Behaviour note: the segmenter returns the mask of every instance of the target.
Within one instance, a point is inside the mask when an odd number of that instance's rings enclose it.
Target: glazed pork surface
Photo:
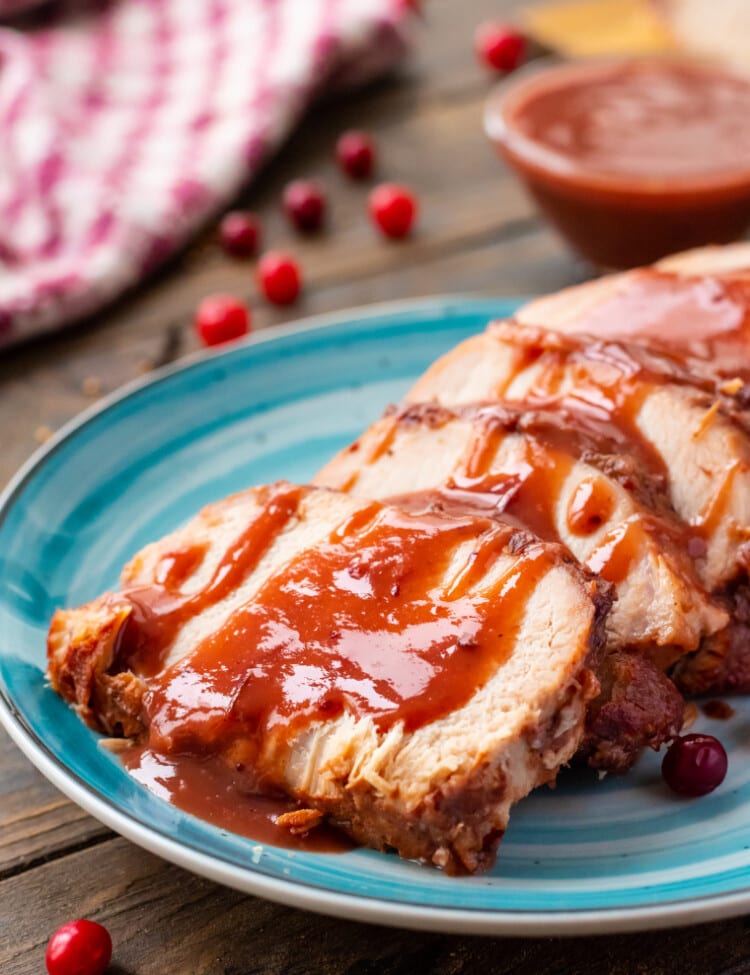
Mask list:
[[[495,323],[436,362],[415,385],[408,397],[411,402],[434,402],[450,406],[491,400],[560,409],[574,406],[621,436],[625,452],[639,456],[643,467],[662,472],[666,500],[685,527],[686,547],[701,583],[730,618],[730,624],[704,640],[699,651],[678,663],[673,672],[678,683],[688,693],[750,689],[750,653],[748,637],[747,544],[750,534],[750,450],[746,409],[750,371],[750,246],[742,244],[721,248],[706,248],[667,258],[654,267],[612,275],[531,302],[519,310],[516,321]]]
[[[590,336],[562,335],[548,329],[525,327],[509,322],[495,322],[482,334],[468,339],[438,361],[419,379],[406,398],[410,402],[433,402],[450,407],[493,401],[573,408],[595,418],[633,445],[631,453],[650,454],[652,465],[662,468],[667,498],[679,518],[703,539],[703,547],[695,566],[710,591],[732,582],[743,574],[740,546],[750,535],[750,442],[741,417],[693,379],[684,366],[663,355],[654,355],[632,343],[600,340]]]
[[[703,638],[728,625],[728,613],[710,599],[688,553],[684,527],[662,500],[660,474],[651,475],[638,458],[623,453],[574,410],[529,409],[517,405],[464,407],[453,410],[428,404],[416,404],[388,413],[315,475],[314,483],[365,498],[389,499],[421,493],[426,504],[464,506],[511,518],[548,540],[562,543],[580,563],[615,586],[617,597],[607,620],[608,639],[615,648],[672,648],[678,654],[696,649]]]
[[[528,304],[513,322],[496,322],[437,361],[413,387],[405,404],[387,414],[319,473],[314,488],[280,484],[253,489],[209,506],[183,528],[143,549],[123,571],[121,591],[54,614],[47,643],[51,685],[94,727],[135,740],[163,755],[194,754],[244,771],[252,791],[284,794],[339,824],[359,841],[455,871],[474,871],[490,865],[513,804],[579,754],[600,770],[625,770],[645,744],[655,747],[679,731],[683,700],[665,671],[686,692],[750,690],[750,601],[746,576],[750,533],[750,446],[747,413],[750,347],[746,324],[750,277],[747,245],[679,254],[650,269],[615,275]]]
[[[684,528],[661,498],[659,476],[651,478],[636,458],[613,452],[620,447],[579,413],[507,405],[449,409],[421,403],[390,412],[329,463],[316,477],[316,483],[364,497],[394,498],[432,510],[480,510],[490,516],[510,517],[548,540],[563,544],[579,562],[611,583],[616,598],[607,619],[607,651],[599,660],[601,692],[589,708],[586,740],[580,751],[592,766],[608,771],[625,771],[646,745],[655,749],[678,733],[682,722],[682,698],[662,671],[730,624],[727,610],[708,596],[686,551]]]
[[[95,727],[140,738],[162,755],[190,752],[247,768],[253,787],[283,793],[328,816],[359,841],[457,871],[473,871],[491,863],[513,804],[540,784],[551,781],[584,741],[586,706],[597,693],[596,666],[609,601],[601,586],[557,545],[543,542],[527,531],[477,514],[420,514],[330,491],[281,484],[246,492],[207,507],[184,528],[145,548],[125,567],[122,592],[107,594],[84,607],[56,612],[49,634],[49,672],[52,685]]]
[[[653,266],[605,276],[531,301],[517,311],[516,320],[522,324],[542,327],[569,334],[592,333],[599,337],[638,342],[680,357],[695,374],[721,385],[738,377],[746,381],[750,374],[750,244],[738,243],[730,246],[702,248],[668,257]]]

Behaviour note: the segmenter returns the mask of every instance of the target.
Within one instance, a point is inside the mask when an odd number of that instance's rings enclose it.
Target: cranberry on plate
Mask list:
[[[350,130],[343,133],[337,141],[336,150],[337,159],[342,170],[353,179],[363,180],[369,178],[373,171],[375,159],[375,146],[372,137],[363,131]]]
[[[46,967],[49,975],[103,975],[110,963],[112,952],[112,942],[108,931],[101,925],[95,922],[83,919],[67,922],[53,934],[48,943],[45,956]]]
[[[374,188],[369,199],[369,211],[372,220],[382,233],[391,238],[403,238],[410,232],[416,218],[418,208],[415,196],[409,189],[401,185],[393,183],[384,183]]]
[[[495,71],[503,74],[511,72],[520,66],[526,56],[526,38],[511,26],[500,22],[486,22],[478,26],[475,37],[475,49],[480,62],[485,66]]]
[[[283,194],[283,200],[284,208],[291,222],[300,230],[304,232],[312,232],[320,229],[325,219],[326,203],[326,198],[323,186],[317,180],[294,180],[287,185]]]
[[[246,305],[232,295],[211,295],[203,299],[198,306],[195,318],[195,327],[199,337],[204,345],[213,346],[242,337],[250,331],[250,313]]]
[[[724,780],[728,766],[727,754],[721,743],[714,736],[702,734],[689,734],[675,739],[667,750],[662,763],[662,774],[665,781],[672,790],[681,795],[695,797],[705,795],[716,789]]]
[[[258,280],[259,286],[268,300],[276,305],[285,305],[293,303],[297,298],[301,289],[301,275],[297,262],[288,255],[281,252],[271,251],[263,256],[258,265]]]

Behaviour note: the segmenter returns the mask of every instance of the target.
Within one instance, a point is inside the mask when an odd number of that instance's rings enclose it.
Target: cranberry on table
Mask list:
[[[232,295],[214,295],[205,297],[199,304],[195,318],[195,327],[199,337],[205,346],[213,346],[242,337],[250,331],[250,313],[246,305]]]
[[[511,72],[520,66],[526,55],[526,38],[511,26],[500,22],[487,22],[480,25],[477,29],[475,37],[475,47],[477,55],[481,63],[493,70],[503,74]]]
[[[326,205],[326,198],[323,186],[317,180],[296,180],[289,183],[284,190],[283,197],[284,208],[289,218],[296,228],[304,232],[312,232],[320,229],[325,219]]]
[[[710,793],[722,783],[726,775],[728,764],[727,754],[721,743],[714,736],[702,734],[690,734],[675,739],[665,754],[662,764],[662,774],[665,781],[672,790],[684,796],[698,797]]]
[[[410,232],[417,215],[417,203],[414,194],[406,187],[393,183],[386,183],[378,186],[370,193],[369,204],[370,216],[376,226],[387,236],[393,238],[403,238]]]
[[[251,257],[255,255],[259,246],[261,233],[260,222],[257,216],[253,213],[241,211],[234,211],[225,215],[221,222],[219,230],[219,239],[222,247],[228,254],[238,257]]]
[[[48,943],[45,958],[48,975],[103,975],[110,962],[112,953],[112,942],[108,931],[100,924],[87,920],[76,920],[63,925],[53,934]]]
[[[353,130],[342,133],[337,142],[336,149],[337,159],[342,170],[353,179],[368,179],[373,171],[375,159],[375,147],[373,139],[365,132]]]
[[[268,300],[276,305],[285,305],[293,303],[298,297],[302,285],[300,270],[296,261],[286,253],[272,251],[265,254],[261,259],[258,266],[258,280],[259,286]]]

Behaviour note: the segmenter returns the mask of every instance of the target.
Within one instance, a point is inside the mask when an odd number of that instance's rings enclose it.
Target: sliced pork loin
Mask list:
[[[663,259],[654,266],[608,276],[530,302],[517,313],[519,322],[567,333],[592,332],[598,336],[637,341],[648,348],[670,352],[702,380],[712,382],[715,394],[736,424],[750,430],[746,411],[750,401],[750,244],[743,242],[731,245],[699,248]],[[689,693],[716,690],[750,690],[750,642],[747,571],[742,571],[724,593],[724,602],[735,624],[700,657],[682,662],[676,670],[676,678]],[[746,522],[737,520],[737,549],[743,569],[747,569]],[[731,448],[725,460],[730,478],[739,476],[732,471],[746,462]]]
[[[654,265],[656,269],[685,277],[708,276],[730,279],[750,279],[750,243],[738,242],[733,244],[705,246],[673,254],[660,260]]]
[[[706,591],[721,594],[746,585],[745,544],[750,537],[750,442],[743,423],[679,362],[669,356],[629,343],[598,340],[591,336],[561,335],[549,330],[497,321],[481,334],[466,341],[434,364],[408,393],[411,402],[434,402],[449,406],[499,399],[536,405],[572,408],[588,414],[631,445],[627,452],[646,458],[650,470],[662,469],[668,501],[686,527],[685,544]],[[678,670],[686,688],[692,685],[687,675],[693,666],[701,673],[701,684],[718,691],[727,686],[726,673],[749,670],[744,660],[724,661],[725,652],[741,653],[733,634],[722,631],[722,635]]]
[[[515,520],[547,540],[563,543],[577,560],[615,586],[618,595],[606,622],[611,647],[659,649],[659,659],[669,652],[679,655],[696,649],[704,637],[726,627],[729,614],[710,599],[684,546],[684,526],[663,503],[659,476],[652,478],[639,460],[622,453],[586,416],[575,410],[528,409],[510,404],[449,409],[427,404],[416,404],[388,412],[317,474],[313,483],[379,501],[410,494],[435,492],[436,503],[461,505]]]
[[[730,246],[702,248],[668,257],[654,266],[606,276],[532,301],[518,311],[516,317],[519,323],[547,328],[567,334],[589,333],[604,338],[632,341],[679,356],[696,374],[713,381],[721,393],[743,390],[740,399],[745,404],[748,398],[747,382],[750,378],[750,244],[741,243]],[[733,379],[740,379],[740,386],[731,386]]]
[[[416,404],[390,412],[329,463],[315,478],[315,483],[369,498],[399,497],[401,503],[420,504],[428,508],[475,510],[514,519],[546,539],[561,542],[584,566],[601,575],[615,587],[616,599],[607,620],[608,652],[625,650],[602,671],[603,692],[589,710],[586,753],[592,766],[610,771],[624,771],[645,745],[657,747],[680,731],[683,700],[662,669],[728,625],[727,611],[709,598],[684,547],[684,528],[662,501],[660,478],[650,477],[643,461],[618,452],[624,445],[613,441],[589,418],[573,410],[533,410],[511,405],[449,409],[433,405]]]
[[[208,507],[181,530],[143,549],[124,571],[122,592],[106,594],[83,608],[57,611],[48,634],[49,675],[53,686],[94,726],[139,738],[161,754],[197,753],[244,768],[254,788],[281,792],[326,815],[361,842],[453,870],[474,871],[491,863],[513,804],[537,786],[552,780],[583,742],[586,708],[599,689],[593,670],[603,639],[608,597],[561,549],[512,526],[479,515],[419,514],[340,493],[283,484],[248,491]]]
[[[664,356],[654,356],[633,344],[600,341],[590,336],[562,336],[546,329],[522,327],[510,322],[495,322],[484,332],[465,341],[435,363],[417,382],[406,398],[411,402],[435,402],[448,407],[491,400],[570,407],[589,414],[630,444],[629,453],[649,457],[653,470],[661,466],[670,503],[683,522],[691,527],[697,572],[709,590],[716,590],[741,576],[744,570],[737,547],[750,537],[750,441],[742,424],[707,391],[690,381],[690,374]]]

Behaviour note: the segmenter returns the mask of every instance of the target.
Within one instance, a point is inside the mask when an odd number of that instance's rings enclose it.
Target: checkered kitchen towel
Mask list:
[[[363,81],[393,64],[405,50],[410,5],[404,0],[60,0],[28,17],[11,16],[39,0],[0,0],[0,346],[55,328],[92,311],[123,292],[174,250],[200,223],[238,192],[322,88]]]

